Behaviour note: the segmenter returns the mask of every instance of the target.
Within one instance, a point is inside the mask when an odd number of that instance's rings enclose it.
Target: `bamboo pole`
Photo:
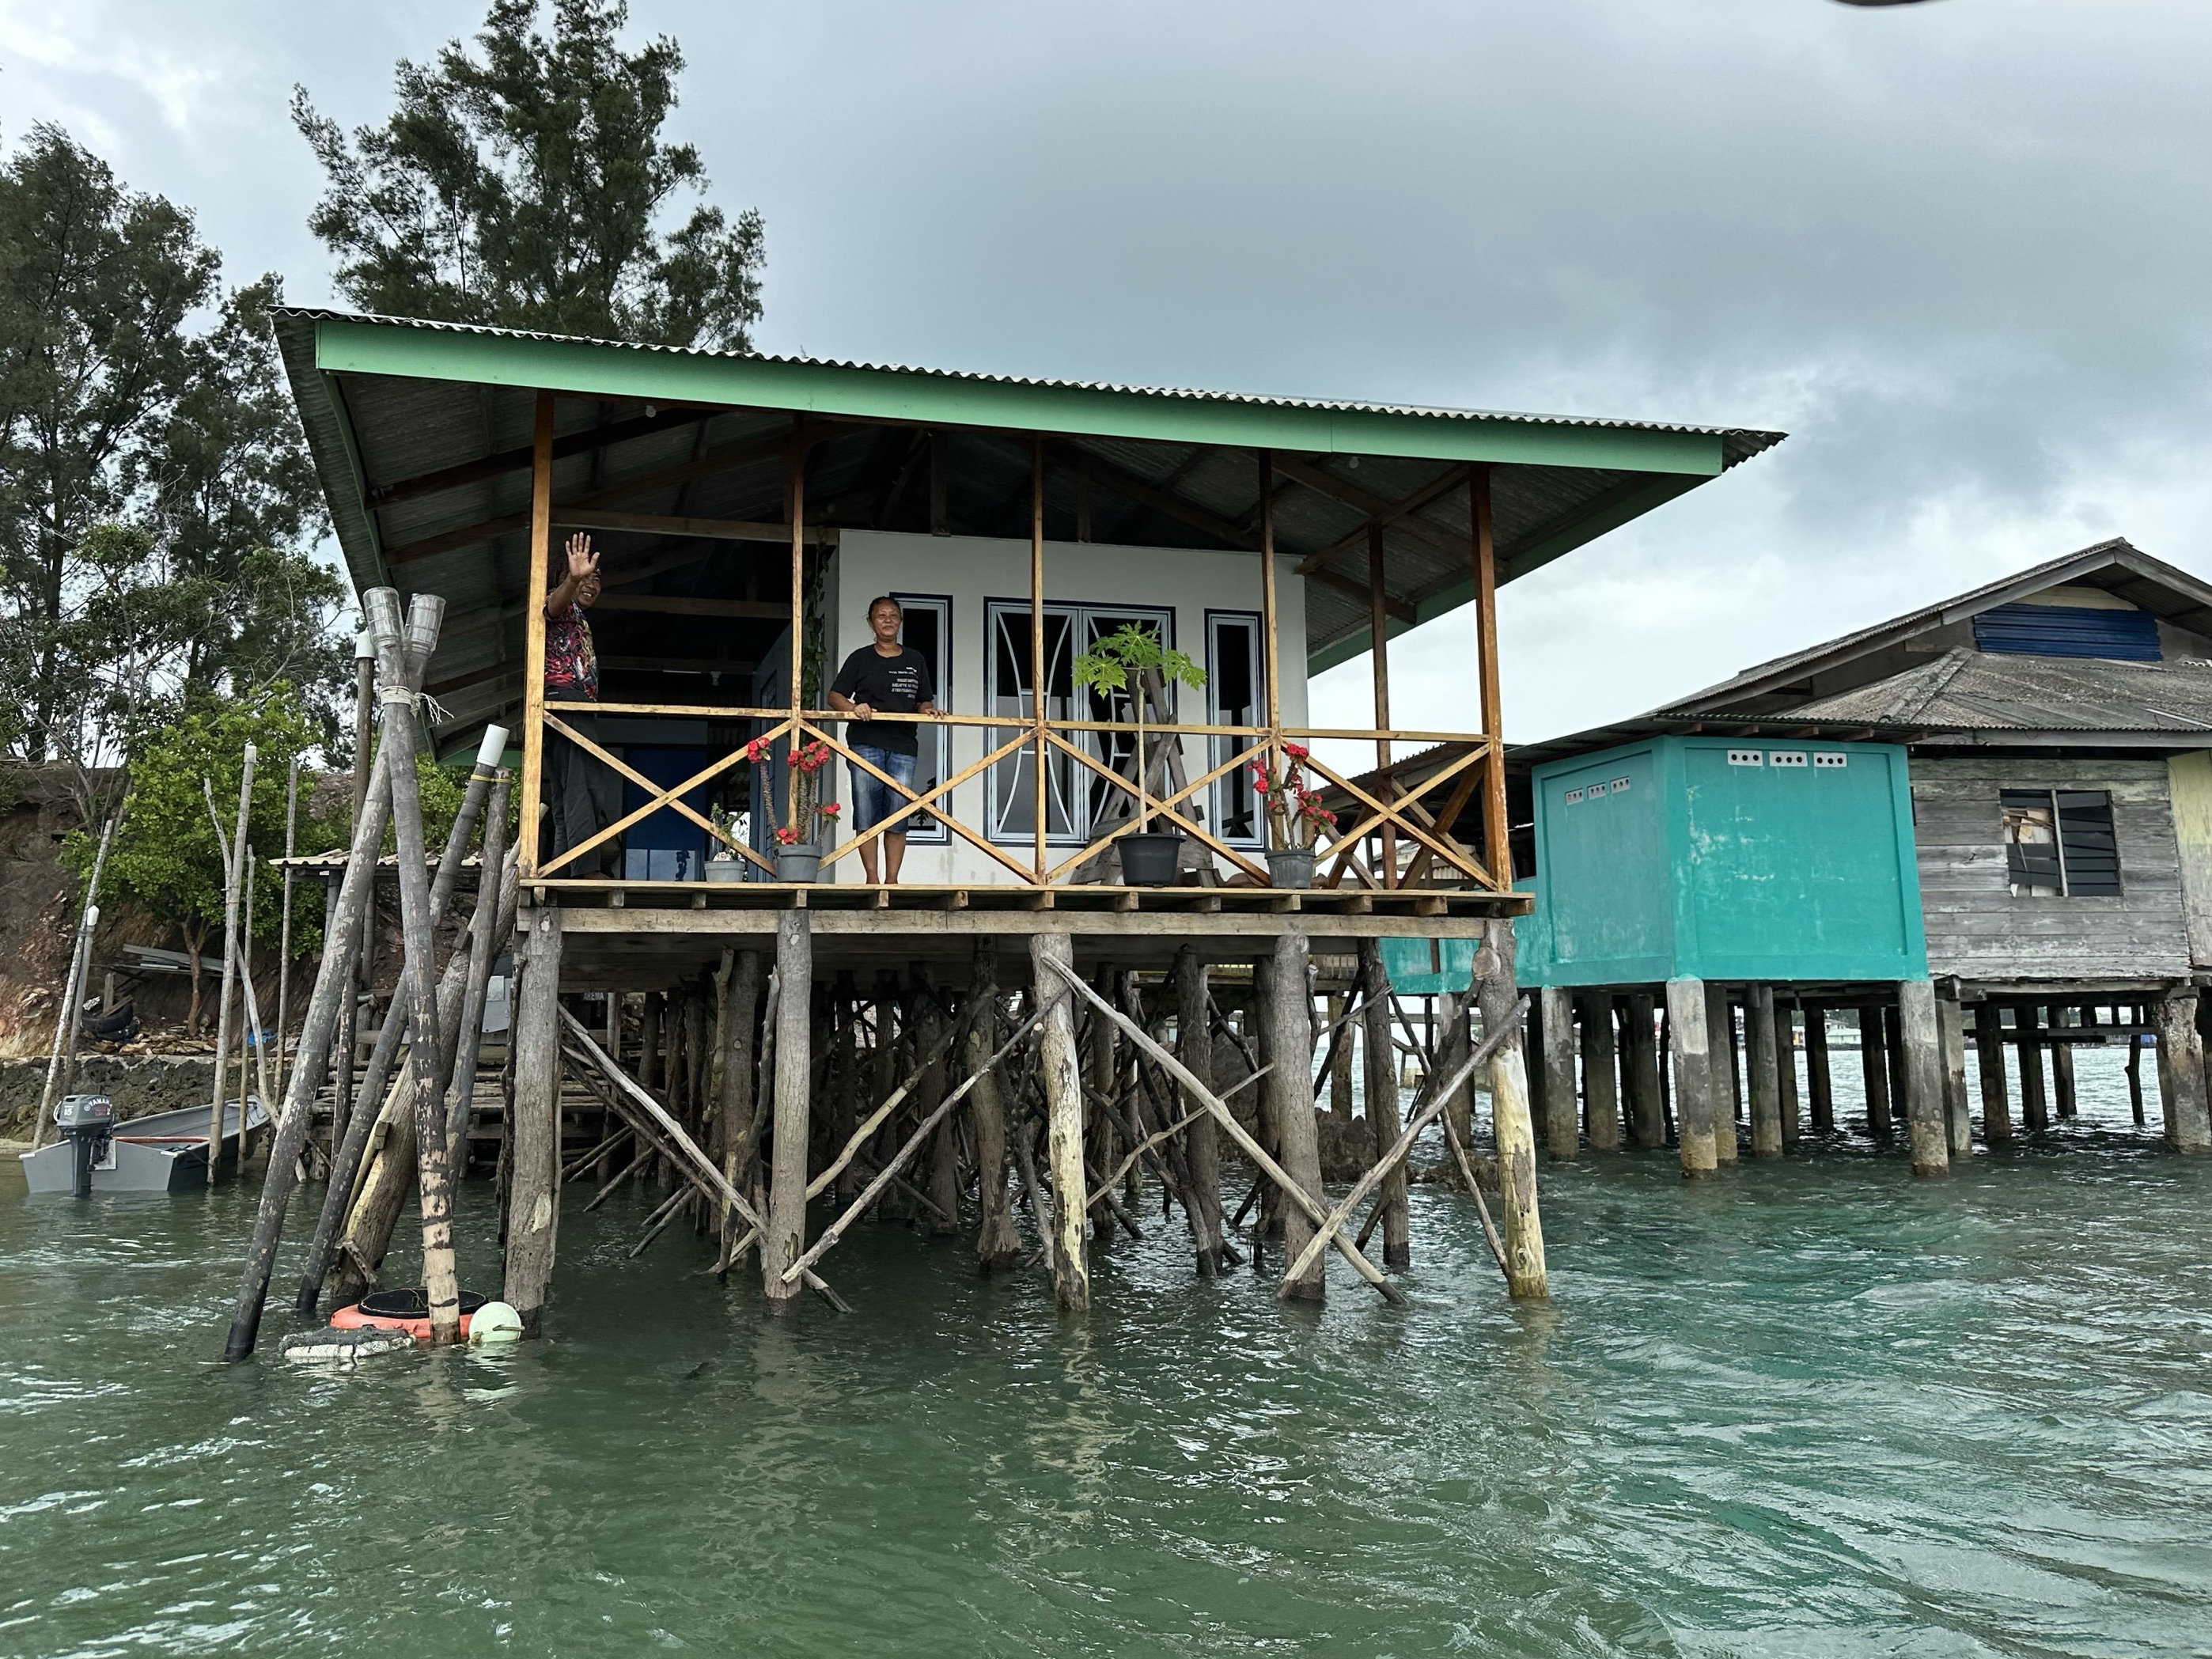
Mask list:
[[[55,1103],[66,1062],[73,1062],[81,1018],[82,988],[87,976],[98,918],[97,895],[107,854],[122,814],[112,814],[103,830],[88,883],[57,1015],[47,1073],[33,1127],[31,1146],[34,1152],[43,1145],[47,1120]]]
[[[412,762],[417,749],[416,709],[406,674],[406,653],[397,591],[379,586],[363,595],[378,657],[386,740],[396,756],[390,772],[405,953],[402,975],[416,1036],[409,1060],[416,1152],[425,1291],[434,1345],[459,1340],[459,1309],[451,1231],[451,1198],[442,1084],[438,1060],[440,1030],[434,975],[435,924],[422,830],[418,781]]]
[[[551,499],[555,404],[551,392],[541,392],[537,395],[534,419],[528,559],[530,567],[526,586],[524,705],[521,787],[522,805],[518,835],[521,878],[526,881],[538,874],[543,787],[546,603],[552,546]]]
[[[240,884],[243,877],[242,858],[250,816],[252,787],[258,755],[256,746],[249,742],[244,750],[235,837],[225,855],[225,942],[215,1058],[213,1094],[207,1140],[207,1185],[214,1185],[222,1139],[234,981],[237,963],[236,941]],[[219,839],[222,833],[219,817],[216,828]],[[211,787],[204,778],[203,786],[211,793]]]

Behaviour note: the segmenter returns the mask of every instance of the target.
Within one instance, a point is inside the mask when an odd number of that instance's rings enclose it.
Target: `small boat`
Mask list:
[[[117,1123],[92,1167],[93,1193],[181,1193],[204,1189],[207,1183],[207,1136],[211,1109],[198,1104]],[[66,1139],[21,1156],[29,1194],[69,1195],[73,1191],[75,1146]],[[218,1174],[236,1170],[242,1113],[247,1132],[265,1126],[270,1120],[257,1096],[226,1102]]]
[[[368,1292],[356,1304],[336,1310],[331,1316],[331,1328],[337,1332],[369,1328],[403,1332],[417,1340],[428,1341],[432,1334],[427,1292],[420,1286]],[[489,1303],[479,1292],[459,1291],[459,1333],[465,1340],[471,1335],[473,1316]]]

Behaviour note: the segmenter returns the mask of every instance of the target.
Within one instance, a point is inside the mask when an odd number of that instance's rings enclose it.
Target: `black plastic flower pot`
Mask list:
[[[1176,878],[1180,852],[1184,838],[1179,832],[1147,832],[1124,835],[1115,843],[1120,851],[1123,882],[1131,886],[1163,887],[1173,885]]]

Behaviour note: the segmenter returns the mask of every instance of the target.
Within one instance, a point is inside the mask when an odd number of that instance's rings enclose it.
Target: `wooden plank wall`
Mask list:
[[[1930,972],[1982,980],[2183,976],[2190,970],[2190,947],[2183,904],[2180,863],[2166,760],[2020,759],[1994,756],[1941,760],[1916,756],[1911,763],[1918,861]],[[2009,892],[1998,796],[2006,788],[2102,789],[2110,792],[2121,866],[2122,896],[2098,898],[2014,898]]]
[[[2212,965],[2212,753],[2201,750],[2169,760],[2170,787],[2179,853],[2182,891],[2192,964],[2200,967]]]

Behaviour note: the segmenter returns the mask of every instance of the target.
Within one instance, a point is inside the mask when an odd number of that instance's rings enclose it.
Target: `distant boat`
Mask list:
[[[207,1137],[210,1108],[197,1104],[118,1123],[103,1157],[93,1167],[94,1193],[179,1193],[204,1189],[207,1184]],[[69,1194],[72,1192],[74,1146],[64,1139],[21,1157],[30,1194]],[[223,1137],[218,1173],[234,1171],[239,1153],[240,1101],[226,1102]],[[264,1127],[270,1120],[258,1097],[248,1096],[243,1103],[246,1130]]]

